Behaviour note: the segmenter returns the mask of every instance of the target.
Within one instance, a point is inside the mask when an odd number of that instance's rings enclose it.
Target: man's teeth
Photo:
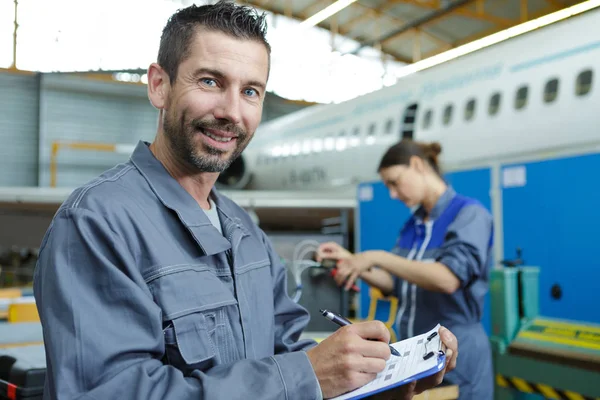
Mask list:
[[[228,142],[232,140],[232,137],[223,137],[214,135],[209,132],[202,130],[203,133],[214,140],[221,142]]]

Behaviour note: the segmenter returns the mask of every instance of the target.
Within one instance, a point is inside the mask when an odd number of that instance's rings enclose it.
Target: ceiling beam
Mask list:
[[[565,7],[565,5],[556,0],[546,0],[547,4],[548,2],[549,7],[553,7],[555,11],[559,10]]]
[[[436,55],[451,48],[459,47],[463,45],[483,38],[503,30],[505,29],[498,29],[498,27],[493,27],[482,31],[480,31],[454,42],[450,48],[444,49],[442,51],[438,51],[438,49],[423,54],[423,59],[431,57]],[[541,17],[557,10],[553,6],[549,6],[533,14],[529,13],[529,20],[532,20]],[[518,25],[523,22],[519,21],[515,21],[511,27]]]
[[[389,1],[379,10],[378,10],[357,2],[353,3],[350,7],[362,7],[365,11],[360,16],[344,24],[340,24],[338,32],[340,34],[361,42],[367,41],[368,39],[349,35],[351,29],[348,28],[348,24],[354,25],[367,20],[374,15],[380,18],[389,18],[393,23],[404,24],[405,22],[398,18],[384,13],[396,5],[394,0]],[[283,11],[278,10],[267,4],[272,0],[245,0],[246,3],[252,6],[258,7],[277,15],[285,15]],[[446,49],[451,43],[431,33],[421,30],[422,34],[440,45],[442,49]],[[391,56],[397,61],[405,63],[412,63],[411,59],[399,54],[387,48],[381,50]],[[305,13],[297,12],[292,17],[298,20],[306,19],[310,16]],[[327,20],[318,24],[319,27],[330,30],[331,26]]]
[[[359,16],[341,25],[339,32],[342,35],[355,39],[356,38],[350,35],[350,34],[355,25],[375,16],[381,19],[386,18],[395,24],[405,24],[406,21],[392,15],[385,13],[397,5],[393,2],[388,1],[382,5],[378,10],[357,2],[352,5],[360,6],[365,9],[365,13],[360,13]],[[451,44],[451,42],[443,38],[422,29],[421,30],[421,34],[439,45],[439,46],[446,47]]]
[[[365,12],[345,23],[340,27],[340,34],[345,35],[350,34],[353,28],[358,24],[365,21],[378,16],[377,11],[367,10]]]
[[[456,10],[451,14],[488,22],[504,27],[511,26],[515,21],[506,18],[498,17],[489,13],[485,12],[485,9],[479,5],[474,12],[466,8]],[[409,4],[418,7],[433,10],[440,10],[439,2],[430,1],[402,0],[388,0],[395,4]]]
[[[446,5],[419,18],[417,18],[399,28],[387,33],[381,37],[360,43],[357,49],[351,52],[351,54],[355,54],[364,47],[366,47],[389,40],[405,32],[436,20],[459,8],[464,6],[474,1],[475,0],[455,0],[455,1]]]
[[[410,64],[413,62],[412,58],[408,58],[403,55],[402,55],[395,51],[390,49],[383,49],[383,47],[381,48],[382,52],[392,57],[396,61],[401,62],[406,64]]]
[[[314,0],[314,1],[304,8],[299,11],[299,14],[303,14],[302,15],[306,14],[313,8],[319,5],[324,2],[321,0]],[[327,6],[329,5],[328,3]],[[325,8],[324,6],[323,8]]]
[[[249,4],[249,5],[261,8],[261,9],[272,13],[276,15],[281,15],[286,16],[286,10],[280,10],[276,9],[269,4],[270,0],[245,0],[245,3]],[[308,19],[309,15],[298,13],[292,13],[294,14],[288,17],[302,21]],[[330,26],[325,26],[322,22],[317,25],[328,30]],[[292,4],[290,2],[285,4]]]

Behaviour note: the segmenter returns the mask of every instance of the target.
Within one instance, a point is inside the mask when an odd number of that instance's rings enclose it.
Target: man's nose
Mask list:
[[[213,113],[215,118],[221,120],[226,120],[236,125],[240,123],[241,119],[240,95],[237,91],[233,90],[226,90],[222,95],[218,104]]]

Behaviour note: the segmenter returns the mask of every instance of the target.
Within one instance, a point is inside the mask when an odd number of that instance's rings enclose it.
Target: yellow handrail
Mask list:
[[[50,187],[56,187],[57,179],[57,159],[58,153],[61,148],[67,148],[77,150],[89,150],[96,151],[115,152],[117,149],[117,144],[90,142],[73,142],[53,141],[51,145],[50,166]]]

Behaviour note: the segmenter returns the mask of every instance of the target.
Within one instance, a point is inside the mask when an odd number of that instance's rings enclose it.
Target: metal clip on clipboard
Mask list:
[[[423,358],[425,360],[427,360],[432,357],[435,353],[435,351],[431,350],[432,351],[428,351],[428,346],[427,346],[430,341],[438,335],[438,334],[437,330],[428,336],[424,342],[425,352]],[[445,354],[443,350],[441,350],[442,343],[440,339],[440,348],[437,349],[438,355],[443,355]]]

